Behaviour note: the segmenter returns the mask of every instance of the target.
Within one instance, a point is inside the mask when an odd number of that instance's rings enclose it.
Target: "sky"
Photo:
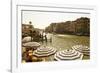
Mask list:
[[[46,29],[44,28],[48,26],[52,23],[58,22],[56,23],[60,22],[71,21],[78,19],[76,18],[85,17],[90,17],[90,14],[86,14],[82,13],[78,14],[79,13],[64,13],[50,12],[45,12],[31,11],[22,11],[22,24],[29,24],[29,21],[31,21],[33,26],[34,26],[34,28]]]

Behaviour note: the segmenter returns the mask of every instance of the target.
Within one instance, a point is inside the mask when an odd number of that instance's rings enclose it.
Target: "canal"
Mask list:
[[[87,36],[83,36],[69,35],[55,34],[56,35],[52,34],[47,34],[47,40],[48,38],[47,42],[43,41],[45,42],[39,42],[43,45],[41,46],[48,46],[57,48],[59,50],[70,49],[72,46],[77,45],[85,45],[89,47],[90,42],[90,38]],[[50,40],[51,37],[51,42]]]

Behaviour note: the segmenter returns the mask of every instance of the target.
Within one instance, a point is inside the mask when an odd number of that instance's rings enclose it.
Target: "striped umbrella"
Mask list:
[[[33,56],[34,55],[38,57],[45,57],[55,54],[57,50],[52,47],[41,47],[39,48],[33,52]]]
[[[30,48],[28,47],[36,49],[41,46],[40,45],[40,44],[36,42],[27,42],[29,43],[24,43],[23,46],[25,47],[27,47]]]
[[[75,50],[80,52],[84,54],[85,55],[89,55],[90,54],[90,50],[88,46],[78,45],[76,45],[72,47],[72,49],[76,49]]]
[[[70,50],[65,50],[57,52],[54,57],[54,59],[58,61],[63,60],[71,60],[82,59],[83,55],[83,54],[73,49],[68,49]]]

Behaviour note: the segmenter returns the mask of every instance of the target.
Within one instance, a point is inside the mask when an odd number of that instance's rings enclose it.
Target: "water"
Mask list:
[[[90,44],[90,38],[88,36],[62,35],[60,34],[53,35],[53,34],[47,34],[47,38],[48,38],[47,42],[44,41],[44,42],[39,42],[40,44],[42,44],[41,46],[50,46],[50,47],[53,47],[56,48],[57,50],[65,50],[65,49],[70,49],[71,47],[75,45],[84,45],[89,47],[89,44]],[[50,37],[52,37],[52,42],[50,42],[50,39],[49,39]],[[48,37],[49,37],[49,38]]]

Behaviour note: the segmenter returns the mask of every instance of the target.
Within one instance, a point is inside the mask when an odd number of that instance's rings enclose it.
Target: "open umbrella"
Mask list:
[[[89,55],[90,54],[90,50],[88,46],[78,45],[76,45],[72,47],[72,49],[76,49],[75,50],[80,52],[84,54],[85,55]]]
[[[36,49],[41,46],[40,45],[40,44],[36,42],[26,42],[28,43],[24,43],[23,46],[26,47]]]
[[[38,57],[45,57],[55,54],[57,50],[52,47],[41,47],[39,48],[33,52],[33,56],[34,55]]]
[[[71,60],[82,59],[83,55],[83,54],[73,49],[70,49],[66,50],[60,51],[55,54],[54,59],[58,61],[65,60]]]
[[[29,35],[28,37],[24,37],[22,40],[23,43],[30,42],[31,42],[31,37]]]

